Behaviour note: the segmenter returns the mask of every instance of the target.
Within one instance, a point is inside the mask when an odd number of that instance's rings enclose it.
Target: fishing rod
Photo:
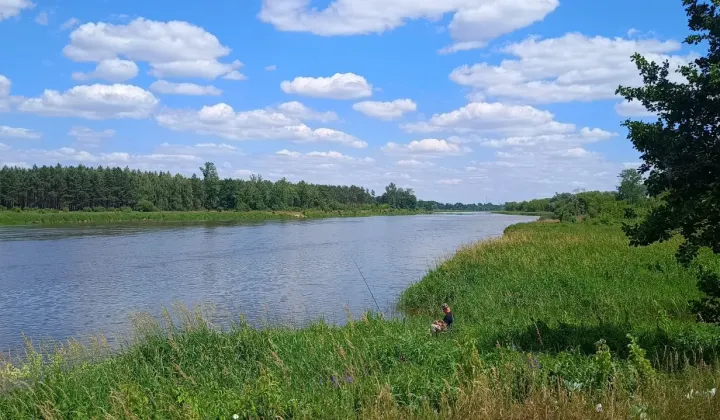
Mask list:
[[[379,314],[381,311],[379,305],[376,299],[375,298],[373,293],[368,283],[358,265],[354,258],[351,255],[351,258],[356,267],[359,272],[369,291],[372,298],[375,303]]]

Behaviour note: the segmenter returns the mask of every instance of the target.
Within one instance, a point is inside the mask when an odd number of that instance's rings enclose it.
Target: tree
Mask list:
[[[620,182],[617,188],[618,195],[618,199],[625,200],[630,204],[638,204],[646,198],[646,189],[641,175],[636,169],[625,169],[619,174]]]
[[[650,173],[645,183],[649,194],[662,200],[640,223],[623,227],[632,245],[641,246],[667,240],[678,232],[684,239],[676,255],[685,265],[694,260],[700,248],[707,247],[717,255],[720,251],[720,127],[720,0],[713,0],[709,3],[697,0],[683,0],[688,19],[688,27],[694,33],[685,39],[686,44],[707,46],[707,53],[675,71],[687,80],[680,82],[671,77],[668,60],[659,65],[637,54],[632,57],[645,84],[641,87],[620,87],[615,91],[630,101],[637,100],[649,111],[658,115],[655,122],[626,120],[623,125],[629,129],[628,137],[642,156],[643,163],[639,169],[640,173]],[[700,287],[707,296],[701,301],[696,303],[695,308],[706,321],[720,322],[720,277],[701,269]]]
[[[219,204],[220,186],[220,179],[214,163],[210,162],[206,162],[204,167],[199,167],[203,175],[203,181],[205,193],[205,202],[204,204],[207,209],[217,209]]]

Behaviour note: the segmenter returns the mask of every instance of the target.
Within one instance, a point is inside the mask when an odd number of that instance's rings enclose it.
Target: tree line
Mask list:
[[[417,205],[418,207],[428,211],[497,211],[502,210],[506,207],[502,204],[484,203],[472,203],[468,204],[460,203],[442,203],[435,201],[426,201],[420,200]]]
[[[24,168],[6,166],[0,169],[0,209],[50,209],[70,211],[96,211],[121,209],[147,211],[238,210],[274,210],[307,209],[333,210],[358,209],[380,206],[402,209],[416,209],[418,201],[412,189],[399,188],[393,183],[389,184],[381,195],[376,196],[374,191],[356,185],[346,186],[311,184],[303,181],[295,183],[283,179],[273,182],[254,174],[248,180],[234,179],[221,179],[213,162],[208,162],[200,168],[202,178],[194,174],[190,177],[166,172],[154,172],[115,167],[61,166],[62,165]]]
[[[649,197],[642,176],[634,169],[625,169],[618,176],[620,180],[615,191],[585,191],[573,193],[556,193],[552,198],[544,198],[518,202],[509,202],[505,204],[505,211],[544,213],[552,213],[554,217],[563,221],[575,221],[578,216],[593,218],[603,218],[608,221],[635,217],[640,213],[649,208],[657,201]]]

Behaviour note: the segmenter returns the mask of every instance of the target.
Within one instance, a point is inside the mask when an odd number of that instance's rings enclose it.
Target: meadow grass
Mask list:
[[[720,385],[720,370],[715,357],[720,328],[696,323],[689,314],[687,301],[697,295],[692,275],[673,260],[676,242],[631,249],[618,227],[535,223],[513,226],[500,238],[464,247],[403,293],[398,304],[409,316],[389,320],[371,312],[340,327],[318,322],[301,329],[272,326],[255,330],[239,319],[228,331],[211,326],[201,311],[179,308],[156,319],[144,314],[137,318],[135,338],[117,352],[99,340],[95,346],[68,345],[43,357],[30,346],[23,363],[0,363],[0,418],[233,418],[318,418],[582,419],[635,418],[716,419],[720,414],[720,399],[712,390]],[[442,302],[450,303],[457,320],[452,332],[431,338],[427,331]],[[704,254],[705,263],[717,268],[717,260]]]
[[[167,222],[182,221],[189,222],[196,221],[200,222],[211,221],[251,221],[274,220],[291,220],[307,218],[352,217],[384,215],[407,215],[421,213],[409,210],[377,208],[379,209],[339,210],[256,211],[167,211],[147,212],[125,211],[77,212],[65,212],[41,210],[33,210],[17,212],[13,211],[0,211],[0,225],[24,225],[39,224],[54,225],[88,223],[102,224],[128,222]]]
[[[554,214],[551,212],[546,212],[542,211],[538,212],[511,211],[492,211],[492,213],[497,214],[513,215],[534,216],[538,216],[542,219],[549,219],[554,217]]]

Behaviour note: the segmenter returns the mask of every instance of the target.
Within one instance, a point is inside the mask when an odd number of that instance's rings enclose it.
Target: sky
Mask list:
[[[551,196],[556,192],[614,189],[621,169],[639,166],[639,158],[620,123],[626,119],[653,119],[641,105],[615,96],[617,85],[638,86],[643,82],[630,58],[635,51],[655,61],[669,60],[673,68],[690,61],[699,53],[681,42],[689,34],[681,0],[608,0],[601,2],[575,0],[213,0],[204,3],[160,0],[0,0],[0,166],[65,165],[118,166],[191,175],[206,161],[215,162],[221,177],[246,178],[255,173],[266,179],[365,186],[380,192],[389,182],[414,190],[420,199],[448,202],[504,202]]]

